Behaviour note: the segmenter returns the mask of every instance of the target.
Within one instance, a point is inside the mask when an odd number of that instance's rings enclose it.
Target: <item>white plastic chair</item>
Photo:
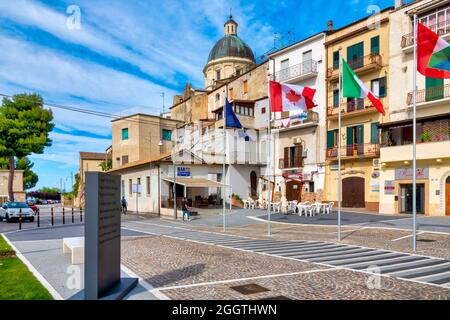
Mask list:
[[[309,212],[310,217],[315,216],[315,215],[317,211],[317,206],[314,204],[313,204],[311,205],[306,206],[306,216],[307,216]]]
[[[297,208],[299,216],[302,216],[303,214],[303,212],[305,212],[305,216],[306,216],[306,212],[307,206],[305,204],[301,203],[300,202],[297,206]]]
[[[331,214],[333,209],[334,203],[335,202],[331,202],[327,204],[329,205],[325,208],[325,213],[329,215]]]
[[[250,200],[249,203],[249,209],[254,210],[255,210],[256,206],[256,204],[254,200]]]

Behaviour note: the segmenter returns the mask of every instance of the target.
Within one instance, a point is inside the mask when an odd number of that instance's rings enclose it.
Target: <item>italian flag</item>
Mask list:
[[[418,26],[417,53],[418,54],[417,67],[419,72],[426,77],[446,79],[444,78],[450,78],[450,47],[448,43],[431,30],[419,22]]]
[[[311,88],[297,85],[288,85],[272,81],[270,81],[270,96],[271,106],[272,112],[277,112],[294,111],[301,110],[306,111],[315,107],[316,106],[313,101],[315,94],[316,90]]]
[[[343,58],[342,61],[343,68],[342,75],[342,83],[343,97],[365,99],[365,98],[369,99],[375,108],[381,113],[385,116],[385,111],[381,102],[378,97],[375,96],[357,76],[353,70],[347,64]]]

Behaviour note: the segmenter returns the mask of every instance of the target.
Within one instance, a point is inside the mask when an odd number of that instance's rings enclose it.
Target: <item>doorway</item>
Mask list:
[[[365,179],[357,177],[347,178],[342,180],[343,207],[352,208],[365,208]]]
[[[411,214],[413,213],[413,184],[400,184],[400,213],[404,213]],[[425,184],[417,184],[416,192],[417,192],[416,196],[417,212],[419,214],[424,214],[425,212],[424,204],[425,204]]]
[[[251,196],[253,197],[257,196],[257,176],[256,172],[252,171],[250,175],[251,189]]]
[[[446,216],[450,216],[450,176],[449,176],[446,181],[446,194]]]
[[[302,182],[295,180],[291,180],[286,182],[286,197],[287,201],[292,201],[297,200],[295,201],[301,202],[301,200]]]

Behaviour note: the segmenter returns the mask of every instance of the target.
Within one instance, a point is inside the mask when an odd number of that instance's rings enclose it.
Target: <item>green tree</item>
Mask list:
[[[53,130],[54,124],[52,123],[53,117],[52,111],[44,108],[43,99],[37,94],[21,94],[12,96],[12,99],[4,98],[0,110],[0,157],[7,157],[9,161],[9,166],[8,193],[10,199],[14,199],[13,188],[13,184],[15,165],[15,157],[20,159],[33,153],[38,154],[42,154],[46,146],[51,146],[52,141],[49,137],[49,133]]]
[[[57,194],[55,193],[60,193],[60,189],[56,187],[43,187],[39,189],[39,192],[42,193],[52,193]]]
[[[23,189],[28,190],[34,188],[39,180],[38,175],[34,172],[32,170],[34,163],[30,161],[28,157],[24,157],[15,161],[15,170],[23,170]],[[0,169],[9,169],[9,159],[5,158],[0,158]]]
[[[78,197],[78,192],[80,181],[80,175],[81,174],[77,173],[75,175],[75,181],[73,186],[73,190],[72,192],[74,196],[74,197]]]
[[[99,165],[104,172],[109,170],[112,169],[112,159],[108,159],[107,161],[104,161],[101,163]]]

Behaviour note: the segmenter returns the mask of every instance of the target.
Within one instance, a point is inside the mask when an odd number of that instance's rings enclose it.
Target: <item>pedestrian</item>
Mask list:
[[[123,196],[121,200],[121,210],[122,208],[121,212],[125,214],[126,214],[127,210],[127,202],[124,196]]]
[[[187,215],[187,220],[189,221],[191,220],[190,217],[191,214],[188,207],[188,201],[186,197],[184,197],[182,201],[182,217],[183,223],[185,220],[185,215]]]

